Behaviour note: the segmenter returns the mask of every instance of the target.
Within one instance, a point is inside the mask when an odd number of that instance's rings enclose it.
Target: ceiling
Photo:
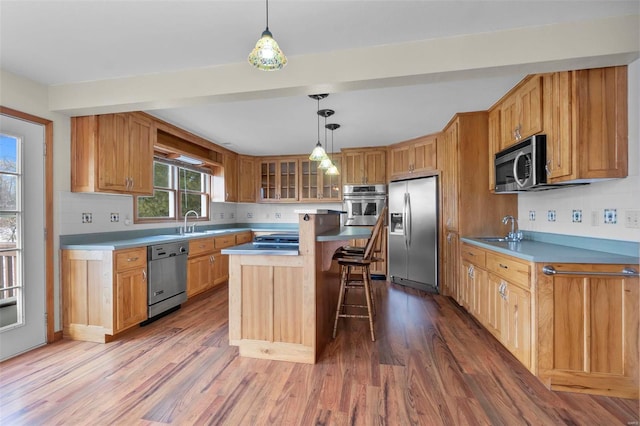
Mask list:
[[[322,86],[322,77],[317,77],[293,96],[291,91],[273,89],[273,83],[298,61],[322,60],[327,83],[334,82],[341,63],[331,61],[338,53],[359,52],[372,47],[402,45],[416,41],[431,40],[627,15],[637,15],[640,11],[640,1],[354,1],[272,0],[269,5],[269,28],[290,61],[285,70],[275,73],[252,70],[246,81],[252,87],[265,80],[264,96],[226,96],[219,101],[169,99],[146,110],[152,114],[239,153],[255,155],[271,155],[309,152],[317,139],[317,102],[305,96]],[[88,82],[144,76],[155,76],[243,63],[265,26],[265,4],[261,1],[0,1],[0,66],[5,70],[51,87],[80,88]],[[335,148],[387,145],[441,130],[456,112],[487,109],[534,67],[528,69],[520,67],[460,73],[441,73],[431,79],[401,78],[388,79],[388,84],[327,84],[331,96],[320,102],[320,107],[334,109],[336,114],[327,121],[342,124],[334,134]],[[123,103],[118,108],[125,110],[132,105]],[[449,50],[450,60],[458,53]],[[325,142],[324,128],[319,138]],[[425,63],[436,58],[424,57]]]

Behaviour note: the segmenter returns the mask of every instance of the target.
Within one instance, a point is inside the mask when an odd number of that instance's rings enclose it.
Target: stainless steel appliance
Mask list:
[[[150,320],[168,311],[178,309],[183,302],[187,300],[186,288],[187,272],[188,242],[183,241],[153,245],[148,247],[148,316]]]
[[[438,250],[437,245],[438,238],[437,191],[437,178],[434,176],[423,178],[391,182],[389,186],[389,232],[388,245],[389,275],[392,282],[431,292],[438,292],[437,269]]]
[[[373,226],[386,203],[387,197],[386,185],[382,184],[375,185],[343,185],[343,205],[344,209],[347,213],[344,221],[344,225],[349,226]]]
[[[272,234],[262,235],[254,237],[253,244],[254,246],[270,248],[275,248],[286,247],[297,248],[299,245],[299,234],[295,233],[281,233],[279,234]]]
[[[546,139],[545,135],[535,135],[500,152],[495,155],[495,191],[507,193],[533,190],[540,185],[546,183]]]

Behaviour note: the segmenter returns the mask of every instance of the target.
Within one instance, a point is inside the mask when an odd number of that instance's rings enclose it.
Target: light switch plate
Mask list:
[[[640,210],[627,210],[625,216],[625,227],[630,228],[640,228]]]
[[[555,222],[556,220],[556,210],[548,210],[547,215],[547,220],[550,222]]]
[[[82,214],[82,223],[92,223],[92,213],[85,212],[83,213]]]
[[[581,223],[582,221],[582,210],[578,210],[580,209],[576,210],[573,210],[572,213],[572,222],[575,223]]]
[[[529,221],[535,221],[536,216],[536,212],[534,210],[530,210],[529,213]]]

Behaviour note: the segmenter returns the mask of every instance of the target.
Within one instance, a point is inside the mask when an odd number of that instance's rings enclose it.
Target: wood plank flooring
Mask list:
[[[639,415],[638,401],[548,391],[544,386],[514,359],[497,341],[450,299],[374,280],[377,311],[375,343],[370,341],[367,320],[341,319],[337,338],[329,344],[317,365],[310,365],[240,358],[236,348],[228,346],[227,291],[224,287],[168,316],[108,344],[62,341],[33,351],[0,364],[0,425],[194,425],[515,425],[638,425]]]

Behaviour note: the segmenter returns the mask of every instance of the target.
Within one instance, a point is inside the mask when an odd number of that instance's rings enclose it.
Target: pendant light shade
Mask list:
[[[248,62],[256,68],[266,71],[273,71],[282,69],[287,63],[287,58],[279,47],[268,27],[268,0],[266,0],[266,28],[257,42],[254,48],[248,57]]]
[[[311,98],[317,100],[317,127],[318,137],[317,142],[312,152],[309,157],[309,160],[321,162],[323,160],[328,157],[320,141],[320,117],[321,113],[319,108],[320,100],[326,98],[329,94],[316,94],[308,96]]]
[[[329,157],[326,153],[326,149],[328,148],[327,141],[327,137],[326,118],[332,116],[336,111],[329,109],[323,109],[318,111],[318,115],[324,117],[325,121],[325,157],[320,160],[320,164],[318,166],[319,169],[326,170],[331,167],[332,163],[331,159]]]
[[[331,142],[332,140],[331,148],[331,152],[333,155],[334,149],[334,138],[333,134],[334,130],[340,128],[340,124],[332,123],[328,124],[325,124],[325,128],[331,130]],[[331,161],[331,165],[328,169],[327,167],[325,174],[331,176],[336,176],[340,174],[338,169],[333,161]]]

